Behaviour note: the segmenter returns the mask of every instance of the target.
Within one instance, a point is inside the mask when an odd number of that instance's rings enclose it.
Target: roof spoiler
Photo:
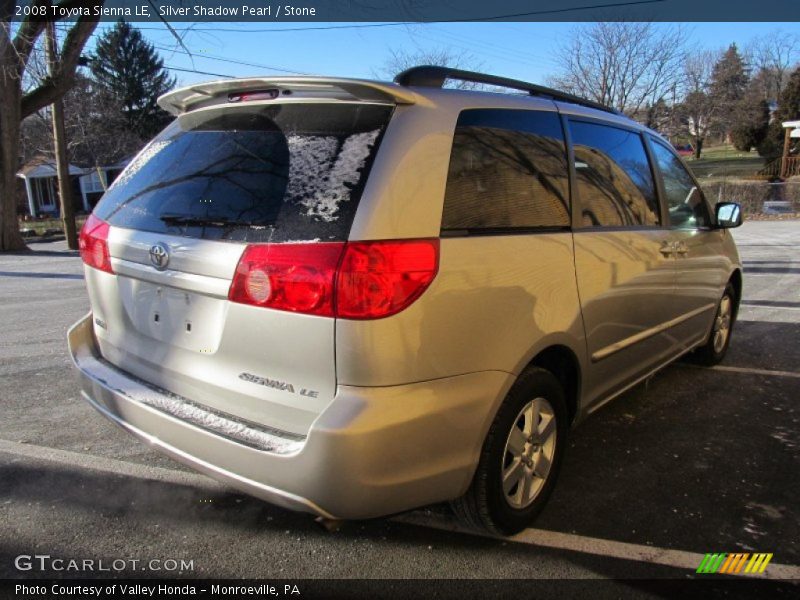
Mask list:
[[[162,95],[158,100],[159,107],[177,116],[198,107],[219,103],[221,96],[236,92],[258,91],[268,89],[278,91],[280,95],[288,96],[295,93],[299,96],[338,99],[352,101],[381,102],[399,104],[415,104],[419,96],[412,91],[397,84],[358,79],[299,76],[297,77],[273,77],[238,79],[229,79],[191,85]]]

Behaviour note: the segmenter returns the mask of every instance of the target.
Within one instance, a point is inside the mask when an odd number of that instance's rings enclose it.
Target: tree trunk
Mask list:
[[[69,249],[78,250],[78,243],[67,151],[63,104],[62,99],[58,98],[51,106],[52,110],[51,115],[58,183],[61,219],[66,240]],[[55,23],[49,22],[45,32],[45,44],[50,76],[53,77],[56,73],[57,68]]]
[[[2,0],[0,6],[0,82],[0,251],[26,249],[25,244],[19,231],[16,197],[16,173],[19,161],[21,119],[35,113],[63,96],[73,84],[82,49],[97,25],[99,18],[93,9],[102,5],[103,0],[87,0],[89,15],[79,17],[66,34],[56,74],[44,79],[39,86],[22,94],[22,78],[32,50],[45,25],[45,21],[34,17],[26,17],[20,22],[12,41],[10,21],[13,13],[12,4]],[[51,6],[50,0],[34,0],[37,6]]]
[[[703,143],[703,139],[701,138],[695,138],[694,143],[694,157],[695,159],[699,159],[701,155]]]
[[[19,164],[20,112],[20,93],[15,81],[0,82],[0,152],[0,208],[0,251],[17,250],[22,250],[28,248],[20,234],[17,213],[16,190],[16,174]]]

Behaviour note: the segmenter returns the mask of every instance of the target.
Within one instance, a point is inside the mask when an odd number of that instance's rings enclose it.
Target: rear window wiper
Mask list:
[[[171,214],[164,214],[159,217],[161,221],[167,224],[194,226],[238,227],[267,227],[271,228],[275,225],[266,223],[259,223],[250,221],[232,220],[225,217],[207,217],[191,215]]]

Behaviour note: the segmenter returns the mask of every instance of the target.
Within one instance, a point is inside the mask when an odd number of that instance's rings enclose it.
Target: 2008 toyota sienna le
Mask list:
[[[553,489],[571,425],[686,352],[710,365],[726,354],[742,288],[742,268],[729,229],[742,223],[736,203],[709,205],[693,176],[664,138],[614,111],[558,91],[514,80],[438,67],[416,67],[399,74],[393,84],[351,79],[304,77],[233,80],[195,85],[164,95],[159,103],[177,118],[130,163],[99,203],[81,232],[80,244],[92,311],[69,331],[70,352],[81,375],[83,396],[106,417],[179,461],[271,503],[336,519],[372,518],[447,500],[467,523],[508,535],[529,525]],[[464,79],[517,93],[444,89],[449,79]]]

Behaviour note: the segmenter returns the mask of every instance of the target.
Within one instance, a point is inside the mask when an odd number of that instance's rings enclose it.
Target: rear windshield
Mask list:
[[[182,115],[158,136],[124,170],[95,208],[95,215],[115,226],[196,238],[253,242],[346,240],[383,130],[391,117],[392,106],[361,104],[292,104],[227,106]]]

